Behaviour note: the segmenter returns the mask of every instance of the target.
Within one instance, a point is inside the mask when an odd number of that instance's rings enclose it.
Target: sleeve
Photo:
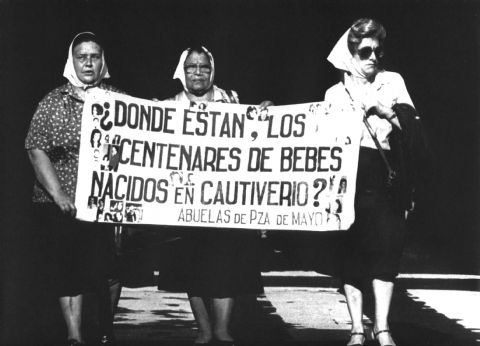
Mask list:
[[[219,90],[222,96],[223,101],[222,102],[232,103],[236,103],[236,104],[240,103],[239,99],[238,94],[236,91],[232,90],[228,90],[216,89]]]
[[[25,141],[25,149],[40,149],[45,151],[51,148],[51,126],[49,114],[51,106],[51,98],[47,96],[39,104],[35,112],[31,121],[29,129]]]
[[[395,74],[394,83],[396,91],[397,96],[396,99],[396,103],[403,103],[408,104],[414,107],[414,105],[409,94],[404,81],[403,77],[399,74]]]
[[[238,94],[236,91],[232,90],[232,96],[235,102],[233,102],[239,104],[240,102]]]

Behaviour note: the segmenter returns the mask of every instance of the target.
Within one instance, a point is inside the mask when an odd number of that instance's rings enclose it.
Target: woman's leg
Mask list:
[[[97,301],[99,328],[100,333],[101,337],[105,336],[109,338],[113,338],[113,308],[111,303],[110,288],[108,280],[103,278],[98,278],[95,287],[97,297]]]
[[[389,330],[388,319],[389,312],[390,306],[393,290],[394,285],[393,281],[387,281],[378,279],[374,279],[372,285],[373,283],[373,288],[375,303],[375,317],[374,332]],[[390,333],[385,332],[377,335],[378,340],[381,345],[395,345]]]
[[[63,317],[66,323],[67,329],[67,339],[74,339],[78,341],[83,342],[81,330],[82,310],[83,295],[80,294],[76,296],[64,296],[59,298],[60,307],[62,312]]]
[[[193,314],[198,325],[199,331],[194,343],[207,343],[211,341],[212,337],[212,332],[210,320],[207,307],[203,298],[201,297],[189,297],[189,299]]]
[[[347,345],[359,344],[363,344],[366,338],[362,335],[356,334],[353,333],[364,333],[364,327],[362,322],[363,314],[363,295],[360,289],[350,284],[344,283],[344,289],[348,308],[352,323],[351,332],[352,334],[350,340]]]
[[[234,303],[234,298],[228,297],[226,298],[213,298],[213,306],[214,326],[213,331],[214,335],[217,340],[226,341],[233,341],[233,337],[229,334],[229,327],[231,318],[231,314],[233,309]]]
[[[109,279],[109,287],[111,304],[112,312],[112,316],[114,316],[116,312],[121,294],[122,286],[119,280],[115,279]]]

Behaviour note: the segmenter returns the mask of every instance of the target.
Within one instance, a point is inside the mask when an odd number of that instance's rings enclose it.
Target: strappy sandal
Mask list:
[[[378,335],[382,333],[386,333],[390,334],[390,338],[391,338],[393,342],[393,337],[392,339],[390,330],[386,329],[387,330],[381,330],[373,333],[374,335],[375,340],[377,341],[378,345],[383,346],[396,346],[396,343],[390,344],[381,345],[379,339],[378,340]]]
[[[362,343],[348,344],[346,345],[349,346],[363,346],[365,342],[366,338],[366,336],[364,332],[351,332],[350,335],[350,339],[352,336],[359,335],[363,336],[363,341]]]

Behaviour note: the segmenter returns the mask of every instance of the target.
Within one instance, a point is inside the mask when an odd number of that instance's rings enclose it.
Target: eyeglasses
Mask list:
[[[363,47],[357,51],[360,58],[360,59],[364,60],[369,59],[373,52],[377,58],[382,58],[384,55],[384,51],[382,47],[377,47],[373,49],[370,47]]]
[[[189,64],[184,66],[184,70],[189,74],[194,74],[197,70],[197,69],[201,72],[199,73],[205,74],[210,73],[212,69],[210,65],[206,64]]]

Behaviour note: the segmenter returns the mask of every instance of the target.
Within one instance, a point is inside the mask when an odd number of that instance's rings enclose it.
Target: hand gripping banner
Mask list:
[[[261,109],[257,106],[239,104],[207,103],[156,102],[102,90],[87,92],[82,122],[80,154],[76,198],[77,218],[84,221],[132,224],[167,225],[232,228],[323,231],[348,229],[354,219],[354,197],[362,119],[362,114],[333,110],[323,102],[270,107]]]

